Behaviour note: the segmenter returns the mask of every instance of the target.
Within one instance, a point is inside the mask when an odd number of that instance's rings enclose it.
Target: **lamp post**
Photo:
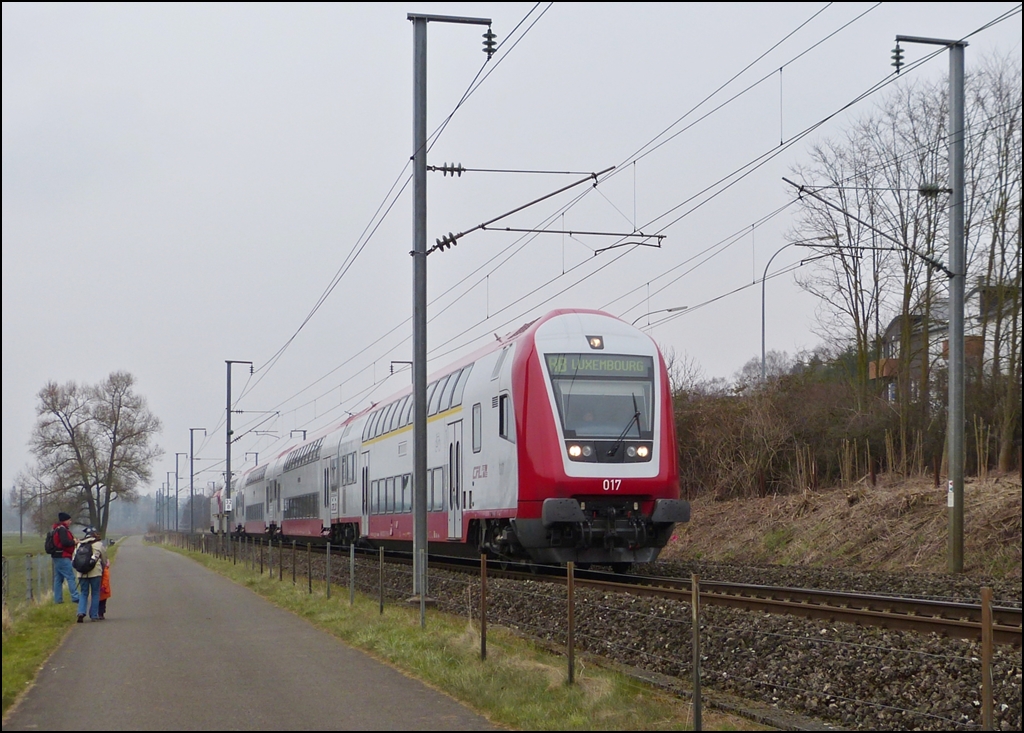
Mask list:
[[[189,428],[190,436],[190,521],[189,530],[190,534],[195,532],[194,511],[194,462],[195,458],[194,453],[194,432],[201,431],[206,435],[206,428]]]
[[[831,240],[835,241],[835,237],[828,235],[805,240],[794,241],[786,243],[776,251],[768,261],[764,269],[762,280],[761,347],[761,381],[764,382],[766,378],[766,373],[765,322],[766,318],[765,313],[765,286],[768,270],[775,257],[788,247],[793,246],[811,246],[816,242]]]
[[[656,310],[643,314],[633,321],[631,325],[636,325],[637,322],[645,317],[660,313],[666,313],[687,310],[689,305],[682,305],[684,306],[679,306]],[[648,322],[647,326],[651,325]]]
[[[437,22],[488,25],[483,48],[489,59],[494,50],[493,35],[490,30],[491,19],[419,14],[409,13],[406,18],[412,22],[414,31],[413,136],[413,274],[413,345],[414,445],[413,449],[414,567],[413,593],[421,599],[421,627],[425,626],[427,527],[426,501],[427,455],[427,399],[427,313],[426,248],[427,98],[427,22]]]

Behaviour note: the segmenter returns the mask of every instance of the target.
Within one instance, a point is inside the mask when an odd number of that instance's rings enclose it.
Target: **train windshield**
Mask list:
[[[650,440],[652,435],[652,413],[654,382],[653,358],[648,356],[572,354],[548,354],[545,358],[565,438],[630,439]]]

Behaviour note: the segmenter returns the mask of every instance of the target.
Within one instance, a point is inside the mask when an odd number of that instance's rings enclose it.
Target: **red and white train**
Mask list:
[[[680,499],[672,399],[665,363],[655,343],[645,333],[608,314],[590,310],[556,310],[429,377],[428,387],[428,434],[427,519],[429,551],[444,554],[488,554],[500,560],[610,565],[622,571],[633,563],[653,561],[670,536],[675,523],[689,521],[690,504]],[[235,531],[299,539],[324,538],[334,542],[411,547],[413,536],[413,395],[410,387],[244,472],[234,483],[233,508]]]

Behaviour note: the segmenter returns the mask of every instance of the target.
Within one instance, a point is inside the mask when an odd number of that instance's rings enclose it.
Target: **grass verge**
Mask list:
[[[577,656],[576,684],[568,685],[566,659],[501,627],[488,626],[486,661],[481,661],[479,628],[462,618],[428,610],[426,630],[420,628],[419,607],[392,603],[380,614],[377,600],[357,594],[355,604],[350,606],[347,590],[337,586],[329,600],[322,586],[310,594],[305,583],[283,583],[212,556],[167,547],[248,588],[273,603],[292,612],[326,632],[475,709],[497,726],[525,730],[687,730],[692,728],[692,707],[688,702],[585,657]],[[720,730],[749,730],[765,728],[737,716],[706,710],[703,716],[704,728]]]

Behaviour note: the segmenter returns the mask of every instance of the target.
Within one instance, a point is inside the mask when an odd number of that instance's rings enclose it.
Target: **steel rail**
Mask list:
[[[980,604],[920,599],[842,591],[780,587],[701,580],[700,599],[705,604],[868,626],[935,634],[970,640],[980,640],[982,632],[982,608]],[[609,592],[624,593],[690,603],[690,580],[658,576],[620,575],[591,570],[577,570],[574,575],[576,585]],[[993,643],[1018,647],[1022,646],[1022,613],[1020,608],[992,606]],[[562,583],[566,582],[565,569],[561,567],[511,564],[505,569],[497,561],[489,576],[494,577]],[[479,560],[435,555],[428,560],[433,568],[474,573],[479,566]],[[412,562],[409,552],[393,551],[385,554],[393,562]],[[313,543],[313,551],[325,552],[323,543]],[[357,551],[361,556],[365,550],[357,547]]]
[[[962,639],[981,640],[981,605],[852,593],[701,581],[700,595],[702,602],[706,604],[852,623],[860,625],[938,634]],[[576,584],[610,592],[624,592],[640,595],[689,602],[689,581],[676,581],[676,586],[638,584],[605,580],[577,579]],[[1021,647],[1021,610],[1007,607],[992,607],[994,643]]]

